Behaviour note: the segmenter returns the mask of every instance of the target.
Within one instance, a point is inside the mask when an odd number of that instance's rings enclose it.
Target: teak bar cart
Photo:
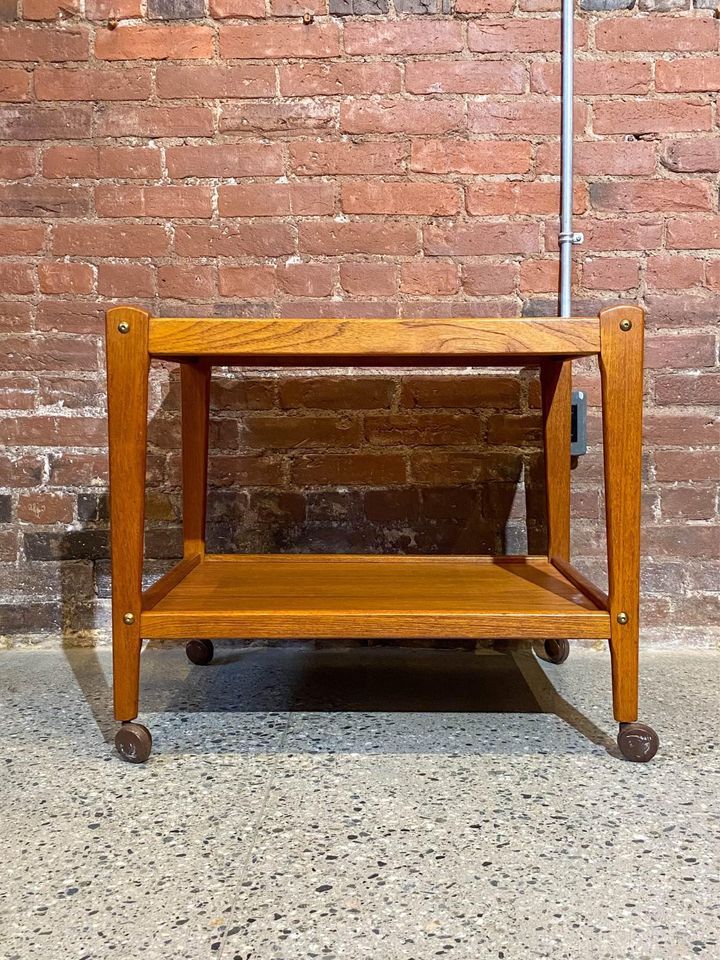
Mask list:
[[[115,743],[126,760],[143,762],[152,750],[149,730],[134,721],[138,713],[141,639],[188,639],[187,654],[196,663],[210,662],[215,638],[495,638],[544,641],[548,658],[561,660],[566,639],[610,640],[614,710],[621,753],[630,760],[650,760],[658,746],[653,729],[637,722],[643,333],[644,311],[634,306],[617,306],[594,317],[513,319],[167,319],[130,307],[115,307],[107,312],[107,345],[111,530],[113,655],[115,715],[122,724]],[[321,365],[391,367],[537,365],[540,371],[547,489],[548,552],[541,556],[440,556],[208,555],[205,550],[205,532],[210,380],[213,365],[317,367]],[[149,368],[153,358],[180,363],[182,419],[183,559],[149,589],[142,591],[145,479]],[[570,432],[572,359],[598,355],[601,374],[609,583],[608,597],[570,564]]]

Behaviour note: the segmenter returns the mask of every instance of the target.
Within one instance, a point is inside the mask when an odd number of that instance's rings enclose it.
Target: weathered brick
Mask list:
[[[662,164],[669,169],[678,172],[720,172],[720,138],[707,139],[694,138],[667,142],[661,155]]]
[[[634,257],[593,257],[584,259],[582,270],[583,286],[590,289],[599,290],[628,290],[636,288],[639,283],[640,262]]]
[[[357,446],[360,436],[359,422],[349,417],[320,417],[307,415],[297,416],[265,416],[253,414],[244,419],[242,434],[244,444],[250,447],[260,448],[296,450],[311,447],[331,448]]]
[[[8,337],[3,341],[3,352],[0,356],[0,370],[14,370],[21,366],[26,371],[60,371],[66,369],[96,371],[97,367],[97,343],[85,338],[72,338],[68,339],[49,335],[40,339],[36,335],[31,337]],[[25,437],[29,443],[34,429],[40,430],[46,420],[41,418],[12,421],[6,420],[1,421],[7,437],[14,436],[16,440]],[[64,443],[69,443],[69,435],[65,438]]]
[[[343,184],[341,195],[342,209],[348,214],[397,214],[404,215],[447,216],[460,212],[461,196],[459,188],[451,185],[432,183],[386,183],[359,181]]]
[[[244,64],[233,66],[206,63],[201,65],[162,63],[157,66],[157,88],[159,97],[171,99],[190,98],[221,98],[225,99],[263,97],[273,97],[275,89],[275,72],[272,64]]]
[[[331,297],[333,290],[333,270],[329,265],[323,264],[302,263],[300,264],[289,264],[279,269],[277,275],[279,288],[286,294],[293,296],[310,297]]]
[[[73,501],[68,495],[57,493],[33,493],[20,495],[18,502],[17,516],[20,521],[38,524],[66,523],[73,520]]]
[[[574,147],[574,170],[578,176],[650,176],[654,173],[656,164],[654,144],[637,141],[598,141],[586,142],[578,141]],[[538,144],[536,160],[536,169],[538,174],[560,174],[560,151],[558,142],[547,142]]]
[[[694,18],[656,15],[651,17],[611,17],[598,23],[595,36],[597,50],[620,51],[708,51],[716,49],[718,40],[717,23],[709,18]]]
[[[474,376],[413,376],[404,379],[401,400],[402,406],[430,408],[516,408],[520,401],[520,382],[515,378],[495,376],[482,373]]]
[[[604,182],[592,184],[590,188],[590,203],[595,210],[625,210],[629,212],[702,211],[710,211],[714,203],[709,184],[695,180],[679,180],[666,181],[621,183],[617,182]]]
[[[197,264],[190,266],[161,265],[157,270],[157,276],[158,292],[161,297],[186,300],[201,299],[212,299],[216,289],[215,269],[210,266]]]
[[[525,173],[530,169],[532,162],[532,145],[526,141],[513,142],[509,141],[468,141],[442,138],[415,140],[412,144],[410,165],[413,170],[426,173],[443,174],[452,173],[475,174],[496,174]]]
[[[150,19],[172,20],[177,19],[196,19],[204,17],[205,4],[204,0],[147,0],[147,14]]]
[[[317,23],[307,26],[301,23],[292,23],[280,21],[268,21],[261,24],[247,24],[220,27],[220,54],[225,59],[322,58],[337,57],[340,53],[339,29],[334,23]]]
[[[411,447],[424,446],[451,445],[467,446],[477,443],[481,436],[481,424],[476,416],[467,414],[429,413],[415,414],[404,413],[398,414],[367,415],[365,419],[365,435],[370,444],[388,446],[406,446]]]
[[[405,462],[400,455],[392,453],[365,454],[320,454],[300,456],[293,460],[291,466],[292,481],[300,486],[344,484],[353,485],[373,485],[389,483],[403,483],[406,478]]]
[[[86,29],[58,30],[38,29],[33,26],[0,27],[0,60],[13,61],[39,62],[84,61],[89,60],[89,34]]]
[[[213,117],[211,109],[206,106],[156,106],[108,103],[98,107],[96,123],[96,135],[103,137],[133,136],[140,137],[166,137],[211,136],[213,128]]]
[[[38,105],[32,104],[19,108],[15,106],[0,106],[0,140],[41,140],[64,139],[85,139],[91,136],[92,109],[90,105],[60,106]]]
[[[212,55],[212,45],[213,33],[210,27],[197,25],[189,26],[174,25],[162,26],[143,24],[141,25],[120,25],[114,30],[98,31],[95,42],[95,56],[101,60],[125,60],[206,59]]]
[[[0,179],[19,179],[34,174],[36,153],[34,149],[26,147],[0,146]]]
[[[282,409],[294,409],[298,408],[340,410],[358,410],[384,408],[388,407],[392,398],[393,385],[388,378],[372,378],[368,377],[354,378],[344,381],[340,379],[320,376],[311,378],[301,377],[286,380],[280,385],[279,402]]]
[[[345,29],[345,50],[349,55],[363,56],[384,55],[395,56],[452,53],[462,51],[461,23],[441,20],[427,21],[399,20],[376,23],[368,22],[348,23]]]
[[[429,226],[424,229],[424,249],[426,254],[434,256],[465,256],[515,254],[527,254],[539,252],[538,225],[508,222],[500,223],[466,224],[460,223],[450,226]]]
[[[400,70],[397,64],[388,62],[366,63],[346,63],[318,61],[281,65],[279,70],[280,90],[283,96],[296,97],[315,96],[362,95],[396,93],[400,90]]]
[[[341,104],[340,121],[342,130],[349,133],[395,133],[418,134],[440,134],[462,129],[465,123],[463,102],[459,100],[428,100],[417,102],[400,99],[386,98],[382,100],[362,100],[348,99]]]
[[[720,217],[706,214],[694,219],[674,219],[669,221],[667,227],[667,247],[677,249],[691,249],[720,248]]]
[[[67,255],[101,257],[121,257],[162,256],[168,252],[168,237],[164,228],[158,225],[74,223],[76,224],[59,224],[55,229],[52,244],[52,252],[57,255]]]
[[[277,103],[232,103],[221,108],[219,126],[220,132],[249,132],[262,135],[269,133],[288,133],[329,130],[337,127],[337,108],[335,104],[314,99]]]
[[[89,198],[86,191],[76,186],[43,185],[24,183],[0,185],[0,217],[41,217],[45,219],[80,217],[86,216],[89,211]]]
[[[645,94],[649,92],[652,75],[650,64],[632,60],[625,61],[617,60],[606,61],[590,60],[576,61],[574,72],[574,88],[576,96],[604,96],[620,94]],[[530,78],[531,90],[536,93],[555,95],[560,95],[560,65],[555,62],[538,62],[532,64]]]
[[[481,297],[510,294],[515,291],[518,280],[518,264],[511,261],[495,261],[484,258],[477,262],[465,261],[462,266],[462,283],[463,289],[468,295]]]
[[[400,289],[402,293],[425,295],[450,295],[457,292],[460,284],[457,264],[426,258],[422,258],[401,265],[400,276]]]
[[[395,296],[397,292],[397,268],[392,263],[376,262],[350,262],[340,264],[340,283],[343,289],[352,296]]]
[[[271,297],[276,290],[275,268],[267,266],[222,266],[219,270],[219,291],[222,296],[236,296],[252,298],[262,298]]]
[[[38,265],[39,284],[41,292],[47,294],[88,294],[92,292],[94,279],[92,267],[88,264],[59,262],[45,262]]]
[[[638,135],[691,131],[704,131],[712,129],[712,114],[710,104],[704,100],[693,98],[678,98],[673,100],[617,101],[600,102],[593,106],[593,131],[598,134],[618,134],[622,133]]]
[[[504,61],[457,61],[439,62],[435,60],[427,61],[409,61],[406,66],[405,75],[405,86],[409,92],[417,94],[520,94],[524,92],[527,75],[527,69],[523,64]]]
[[[661,92],[716,92],[718,87],[717,74],[717,61],[715,55],[705,58],[685,58],[673,61],[659,60],[656,65],[656,74],[655,79],[656,89]]]
[[[40,67],[34,71],[34,90],[37,99],[51,101],[57,100],[78,101],[111,100],[147,100],[151,93],[151,74],[149,68],[139,68],[132,71],[116,69],[67,68],[63,67],[47,68]]]
[[[98,266],[98,293],[107,297],[152,297],[155,291],[154,280],[154,272],[152,268],[134,263],[121,264],[117,263],[103,263]]]
[[[486,99],[469,103],[468,109],[468,129],[475,133],[489,133],[525,137],[529,135],[558,136],[560,128],[560,105],[558,101],[545,98],[522,97],[513,101]],[[587,109],[583,102],[577,101],[574,108],[575,128],[580,132],[586,127]]]
[[[218,19],[234,17],[253,19],[251,18],[262,19],[266,16],[264,0],[209,0],[209,11],[211,16]]]
[[[278,144],[266,144],[250,141],[245,141],[239,144],[217,144],[197,146],[185,146],[169,147],[166,153],[169,174],[173,177],[199,177],[204,178],[252,176],[257,177],[280,175],[283,171],[282,151]]]
[[[511,19],[471,21],[468,25],[468,45],[470,50],[485,53],[499,53],[503,52],[516,53],[554,52],[559,49],[560,33],[560,19]],[[587,31],[584,21],[576,22],[575,33],[575,48],[583,47],[587,39]]]
[[[14,223],[0,224],[0,251],[3,256],[28,255],[39,253],[42,249],[44,241],[45,229],[40,223]]]
[[[30,86],[31,74],[27,71],[22,69],[8,68],[4,67],[0,69],[0,101],[9,102],[20,102],[30,99]]]
[[[670,290],[702,286],[705,274],[703,260],[687,256],[665,255],[647,257],[646,279],[648,286],[654,289],[663,289]]]
[[[113,218],[125,217],[130,218],[155,217],[208,219],[212,216],[212,193],[209,186],[180,186],[174,185],[148,186],[108,183],[95,187],[95,206],[98,216]]]
[[[401,143],[389,143],[377,141],[370,143],[332,142],[311,141],[295,141],[290,147],[290,158],[293,171],[300,176],[359,175],[377,175],[402,173],[408,149]]]
[[[299,228],[299,248],[303,253],[333,256],[361,253],[370,254],[412,255],[419,251],[419,238],[417,229],[411,224],[400,221],[396,222],[384,219],[380,222],[374,221],[340,223],[336,222],[326,223],[301,222]]]
[[[466,189],[467,210],[471,215],[486,216],[500,216],[546,214],[551,215],[557,212],[559,205],[559,183],[536,181],[531,182],[515,182],[487,183],[471,185]],[[582,214],[586,207],[585,186],[578,183],[575,188],[574,209],[576,214]]]

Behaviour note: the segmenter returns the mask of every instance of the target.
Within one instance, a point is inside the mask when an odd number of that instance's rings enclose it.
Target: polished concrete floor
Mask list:
[[[221,648],[209,668],[189,665],[181,648],[149,648],[143,654],[142,719],[154,732],[154,755],[144,767],[124,763],[113,754],[108,650],[0,651],[0,956],[4,960],[184,960],[431,960],[435,959],[661,960],[720,957],[720,654],[647,653],[642,662],[642,718],[657,727],[662,747],[655,761],[643,766],[621,760],[614,746],[608,657],[577,645],[564,666],[539,665],[524,645],[511,654],[373,649],[338,650]]]

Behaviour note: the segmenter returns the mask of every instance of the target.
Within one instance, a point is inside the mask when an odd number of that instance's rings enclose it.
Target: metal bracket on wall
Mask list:
[[[587,397],[583,390],[573,390],[571,404],[571,457],[581,456],[587,452]]]

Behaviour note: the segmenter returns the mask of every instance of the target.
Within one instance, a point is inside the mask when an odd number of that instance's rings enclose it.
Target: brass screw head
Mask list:
[[[314,21],[314,15],[309,12],[305,12],[302,18],[302,22],[306,25],[312,24]]]
[[[620,329],[625,332],[629,331],[632,327],[632,322],[627,319],[620,321]]]
[[[124,614],[123,618],[124,624],[132,625],[135,621],[135,616],[129,612]]]
[[[628,624],[629,619],[628,614],[624,612],[620,612],[617,616],[617,622],[622,625]]]
[[[117,329],[121,334],[125,334],[129,332],[130,327],[129,322],[123,321],[118,324]]]

